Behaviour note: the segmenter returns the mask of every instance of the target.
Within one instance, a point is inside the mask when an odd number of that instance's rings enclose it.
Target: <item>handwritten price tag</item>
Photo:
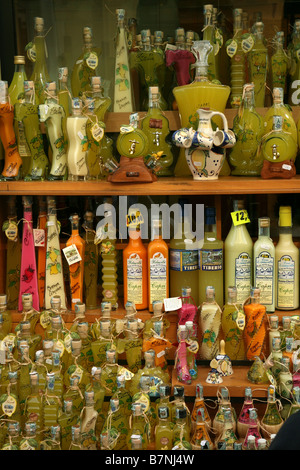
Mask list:
[[[250,223],[250,220],[248,214],[246,210],[241,210],[237,211],[231,212],[231,215],[233,223],[235,226],[242,225],[248,223]]]

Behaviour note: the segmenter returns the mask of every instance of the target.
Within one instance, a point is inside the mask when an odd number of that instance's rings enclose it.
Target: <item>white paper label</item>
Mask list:
[[[169,311],[174,311],[179,310],[182,306],[182,299],[178,297],[173,297],[175,298],[170,298],[164,299],[164,307],[166,312]]]
[[[63,252],[69,265],[75,264],[77,262],[81,261],[82,258],[81,257],[75,244],[73,244],[64,248],[63,247]]]
[[[33,231],[34,243],[35,247],[45,247],[45,231],[42,229],[33,229]]]

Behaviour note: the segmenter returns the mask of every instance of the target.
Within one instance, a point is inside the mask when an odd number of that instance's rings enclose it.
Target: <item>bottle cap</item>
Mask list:
[[[51,308],[59,310],[61,306],[61,297],[59,295],[55,295],[51,297],[50,302]]]
[[[159,393],[161,397],[169,397],[171,394],[171,386],[168,384],[160,384],[159,387]]]
[[[158,415],[160,419],[167,419],[169,416],[169,408],[166,406],[159,406],[158,409]]]
[[[187,414],[187,412],[186,408],[180,407],[176,407],[175,410],[175,415],[176,419],[182,419],[186,418]]]
[[[279,226],[282,227],[291,227],[292,225],[292,211],[290,206],[281,206],[279,210]]]
[[[15,65],[20,64],[25,65],[25,56],[19,55],[15,56],[14,57],[14,63]]]
[[[34,20],[34,28],[36,31],[37,32],[42,32],[44,29],[44,19],[40,17],[35,17]]]
[[[270,218],[268,217],[261,217],[263,218],[259,218],[258,221],[259,227],[263,227],[262,228],[266,227],[270,227]]]
[[[80,302],[76,302],[75,305],[75,313],[76,315],[80,315],[85,314],[86,308],[85,303]]]
[[[68,79],[68,67],[59,67],[58,70],[58,77],[59,81],[64,82],[62,83],[67,83]]]
[[[30,379],[30,380],[31,385],[38,385],[39,381],[39,376],[37,372],[35,371],[29,373]]]
[[[114,412],[118,410],[119,406],[119,399],[117,398],[111,398],[110,401],[110,407],[112,412]]]
[[[184,397],[184,386],[177,385],[175,386],[174,387],[174,391],[173,389],[174,397]]]

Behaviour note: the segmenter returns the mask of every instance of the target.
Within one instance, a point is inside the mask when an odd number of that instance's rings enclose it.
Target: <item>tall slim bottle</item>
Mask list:
[[[94,219],[94,215],[92,211],[87,211],[84,215],[84,222],[83,227],[85,231],[84,239],[85,243],[84,260],[84,294],[85,304],[87,309],[93,309],[97,308],[97,297],[98,275],[98,251],[97,247],[94,242],[94,227],[93,223]]]
[[[149,311],[153,313],[153,302],[157,300],[163,300],[169,297],[169,251],[167,243],[162,239],[162,222],[158,219],[154,219],[152,222],[152,238],[148,246],[147,252],[148,258],[148,294],[149,298],[148,302],[149,306]]]
[[[70,282],[71,300],[71,309],[75,312],[75,304],[78,302],[83,302],[84,271],[84,258],[85,242],[79,234],[79,217],[77,214],[73,214],[70,218],[71,224],[71,236],[66,243],[66,247],[69,247],[73,245],[78,249],[79,255],[81,259],[69,265]]]
[[[32,197],[28,196],[23,196],[23,206],[24,216],[22,240],[22,251],[21,260],[20,281],[19,304],[19,311],[22,311],[22,295],[26,293],[31,293],[32,295],[33,308],[37,311],[39,311],[39,297],[38,292],[37,269],[33,232],[32,215]]]
[[[142,241],[141,236],[141,232],[138,227],[129,227],[128,233],[129,235],[129,242],[123,251],[123,268],[124,290],[124,305],[129,301],[134,301],[136,310],[142,310],[148,308],[148,289],[147,256],[147,250]]]
[[[115,59],[114,82],[114,95],[113,112],[132,112],[134,109],[133,99],[131,85],[131,79],[129,65],[127,38],[127,34],[125,28],[125,9],[116,9],[117,23],[117,34],[115,46]]]
[[[18,150],[14,125],[14,108],[9,101],[8,90],[8,85],[6,81],[0,81],[0,137],[4,150],[4,166],[0,178],[3,180],[18,180],[21,174],[20,171],[22,164],[22,160]]]
[[[80,98],[86,92],[91,90],[90,82],[90,78],[96,75],[96,70],[98,66],[99,58],[101,53],[101,49],[94,47],[93,42],[93,33],[92,28],[88,27],[83,27],[83,40],[84,44],[82,53],[78,58],[75,63],[71,75],[71,86],[72,96],[75,98]]]
[[[86,125],[88,117],[82,114],[82,100],[78,98],[72,98],[72,115],[68,116],[66,124],[67,136],[69,144],[67,154],[68,175],[68,179],[76,181],[79,180],[85,180],[88,174],[88,170],[86,162],[88,143],[86,133]]]
[[[9,196],[8,203],[8,212],[7,216],[8,226],[5,232],[7,237],[6,254],[6,285],[7,305],[9,310],[16,310],[18,307],[18,303],[20,280],[21,250],[21,242],[18,231],[16,207],[16,196]]]
[[[257,107],[264,107],[265,101],[265,97],[266,83],[268,67],[268,52],[267,48],[265,44],[265,40],[263,32],[264,30],[264,24],[260,21],[255,23],[253,27],[254,37],[254,46],[248,54],[249,74],[250,81],[254,83],[254,87],[255,101]]]
[[[275,248],[275,282],[276,290],[275,305],[277,309],[288,310],[293,310],[299,308],[299,250],[293,242],[292,229],[292,210],[290,206],[281,206],[279,210],[279,241]]]
[[[242,21],[242,16],[243,10],[239,8],[235,8],[233,11],[234,24],[233,28],[234,36],[227,45],[227,54],[229,55],[231,64],[230,66],[231,78],[231,90],[230,103],[232,108],[236,108],[240,106],[242,99],[243,91],[243,87],[246,82],[245,65],[245,59],[246,61],[245,53],[242,48],[242,36],[243,32]]]
[[[48,195],[47,200],[47,222],[46,245],[46,258],[45,281],[45,289],[44,308],[48,311],[51,307],[51,299],[54,294],[60,296],[62,309],[66,309],[66,300],[64,284],[63,267],[59,236],[59,229],[56,212],[56,202],[54,197]]]
[[[275,248],[273,242],[270,237],[270,220],[267,216],[263,218],[259,218],[258,223],[258,238],[253,247],[253,255],[254,265],[253,269],[254,273],[254,285],[260,289],[261,295],[261,303],[266,306],[267,313],[271,313],[275,311]]]
[[[65,141],[65,147],[67,148],[66,124],[66,118],[70,115],[71,111],[71,93],[68,87],[68,75],[69,77],[68,67],[60,67],[58,70],[58,104],[62,107],[64,111],[64,115],[62,121],[62,125],[63,133]]]
[[[295,89],[293,86],[293,81],[299,80],[300,76],[300,66],[299,51],[300,27],[300,20],[296,19],[292,30],[291,39],[288,48],[289,55],[291,59],[291,65],[289,71],[289,78],[290,86],[288,92],[289,97],[289,101],[288,101],[290,105],[295,105],[294,98]],[[296,95],[298,94],[297,87],[296,89]]]
[[[46,200],[42,196],[38,196],[39,210],[37,228],[42,231],[44,231],[44,246],[38,246],[37,251],[37,261],[38,277],[38,281],[39,301],[40,309],[42,309],[44,305],[45,291],[45,280],[46,258],[46,235],[47,213],[47,207]]]
[[[36,105],[44,103],[45,97],[44,90],[46,83],[51,81],[48,70],[46,56],[46,47],[44,31],[44,19],[39,17],[35,17],[34,22],[35,35],[34,39],[34,43],[36,55],[32,74],[30,80],[34,82],[35,88]]]
[[[25,56],[14,56],[14,62],[15,68],[13,77],[8,89],[8,93],[10,98],[10,102],[13,106],[17,102],[22,100],[24,97],[24,83],[27,79],[25,68]]]
[[[266,307],[260,303],[260,289],[256,288],[252,288],[250,298],[251,299],[249,304],[244,305],[244,310],[246,318],[245,335],[244,333],[246,352],[246,356],[248,360],[253,360],[257,357],[263,358],[266,346],[267,327],[266,320],[267,322],[266,313]]]
[[[233,222],[231,228],[225,240],[224,246],[225,256],[225,288],[226,303],[228,300],[228,286],[235,286],[237,290],[237,302],[242,303],[249,297],[252,284],[252,271],[253,249],[253,242],[247,229],[246,224],[236,225]],[[242,210],[244,206],[242,201],[235,200],[233,203],[233,211]]]
[[[271,68],[272,84],[273,88],[275,87],[279,87],[286,91],[286,84],[288,73],[289,63],[289,59],[287,54],[284,49],[284,31],[277,31],[273,40],[273,45],[274,49],[271,58]]]
[[[199,353],[200,358],[206,360],[212,360],[216,355],[219,351],[219,343],[220,339],[219,337],[221,326],[221,316],[222,312],[220,307],[215,300],[215,289],[211,286],[206,286],[206,300],[201,306],[199,317],[199,326],[201,334],[201,338],[200,342]]]
[[[205,4],[203,7],[204,19],[203,36],[203,40],[208,40],[213,47],[208,56],[208,80],[218,80],[219,71],[218,68],[218,60],[215,48],[215,42],[216,44],[215,35],[215,28],[213,22],[213,5],[209,4]]]
[[[111,306],[113,310],[117,309],[118,305],[118,260],[116,246],[116,231],[112,221],[112,215],[110,210],[106,210],[104,214],[107,224],[104,228],[104,232],[108,238],[102,240],[100,251],[102,263],[102,298],[103,302],[110,302]]]
[[[224,300],[224,294],[223,279],[224,275],[223,254],[223,241],[217,238],[216,223],[216,212],[214,207],[205,207],[204,243],[202,247],[199,251],[199,302],[200,304],[206,300],[206,287],[212,285],[215,289],[215,299],[219,306],[223,306]]]

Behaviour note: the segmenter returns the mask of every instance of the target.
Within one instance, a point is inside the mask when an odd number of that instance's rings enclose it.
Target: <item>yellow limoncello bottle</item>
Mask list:
[[[254,88],[255,100],[256,106],[260,107],[264,107],[265,101],[265,97],[266,83],[268,67],[268,52],[267,48],[265,44],[265,39],[263,34],[264,28],[264,23],[260,21],[255,23],[253,27],[254,39],[254,46],[248,54],[249,74],[250,81],[254,83]]]
[[[289,66],[289,58],[287,54],[284,49],[284,31],[277,31],[273,40],[273,44],[274,50],[271,57],[271,66],[272,84],[273,88],[277,87],[281,88],[286,92],[286,86],[287,74]]]
[[[228,289],[227,301],[222,310],[222,318],[221,323],[222,333],[224,337],[225,345],[225,352],[231,360],[245,360],[245,349],[243,333],[245,326],[245,316],[241,304],[237,304],[237,290],[235,286],[229,286]]]
[[[273,105],[269,108],[264,116],[264,136],[273,130],[273,116],[282,116],[283,120],[282,127],[285,132],[289,134],[294,140],[297,146],[297,129],[296,124],[289,106],[284,104],[284,89],[281,87],[273,87]]]
[[[164,406],[158,406],[158,423],[155,429],[155,450],[171,450],[173,445],[173,428],[169,419],[169,414],[170,412],[168,407]]]
[[[142,443],[142,450],[146,450],[149,442],[149,433],[148,424],[144,416],[144,411],[142,403],[133,403],[132,408],[132,418],[130,427],[127,439],[127,444],[128,450],[132,450],[132,438],[140,436]]]
[[[35,31],[34,44],[36,56],[35,58],[33,71],[30,80],[34,82],[35,90],[36,104],[44,103],[45,97],[44,92],[45,84],[51,81],[48,70],[46,56],[47,47],[46,47],[44,31],[44,19],[39,17],[35,17],[35,25],[34,27]]]
[[[84,216],[84,222],[83,227],[85,231],[84,240],[85,240],[84,263],[84,296],[85,304],[87,309],[96,309],[97,307],[98,265],[98,249],[94,242],[94,215],[92,211],[87,211]]]
[[[25,68],[25,56],[14,56],[14,62],[15,68],[13,77],[8,89],[8,92],[10,99],[11,104],[14,105],[18,101],[24,99],[24,83],[27,79]]]

